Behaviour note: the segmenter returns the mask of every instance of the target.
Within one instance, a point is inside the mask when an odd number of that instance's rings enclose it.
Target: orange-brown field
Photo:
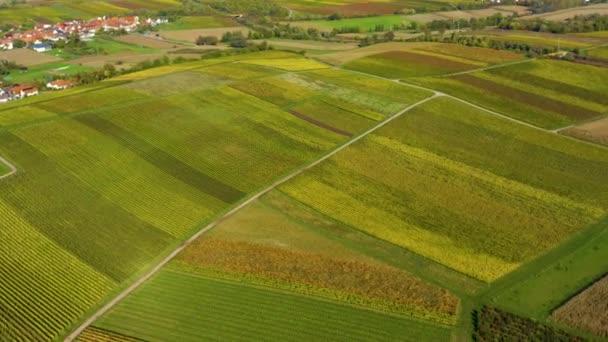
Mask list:
[[[602,144],[608,145],[608,117],[599,120],[572,127],[562,131],[561,133],[572,136],[577,138],[594,142]]]
[[[559,322],[581,329],[589,331],[598,336],[603,337],[608,337],[608,274],[562,306],[552,313],[552,317]]]
[[[220,39],[224,33],[240,31],[246,36],[250,29],[239,26],[235,27],[226,27],[222,28],[202,29],[181,30],[171,31],[160,31],[160,35],[165,38],[178,41],[189,42],[193,43],[200,36],[214,36]]]

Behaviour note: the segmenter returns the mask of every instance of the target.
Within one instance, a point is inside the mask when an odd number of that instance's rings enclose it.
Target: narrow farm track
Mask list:
[[[432,96],[426,98],[411,105],[386,119],[375,126],[351,139],[320,158],[298,169],[253,195],[221,217],[212,222],[204,227],[183,243],[166,257],[128,287],[92,315],[69,335],[63,340],[69,342],[73,341],[89,326],[158,272],[170,261],[199,237],[209,231],[219,223],[226,219],[267,193],[297,176],[309,169],[317,165],[372,133],[409,111],[437,97],[446,95],[432,90]]]
[[[4,175],[0,176],[0,180],[5,178],[9,177],[17,172],[17,168],[12,164],[5,159],[1,157],[0,158],[0,162],[1,162],[8,166],[10,170],[10,172]]]
[[[529,58],[531,59],[517,60],[519,61],[510,62],[499,64],[492,65],[484,67],[467,70],[463,71],[432,76],[430,77],[447,77],[460,75],[467,74],[475,72],[483,71],[514,65],[520,64],[527,63],[537,60],[536,58]]]

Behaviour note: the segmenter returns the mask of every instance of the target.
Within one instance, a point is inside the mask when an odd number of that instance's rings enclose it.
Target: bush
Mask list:
[[[200,36],[195,40],[196,45],[217,45],[218,43],[218,38],[214,36]]]

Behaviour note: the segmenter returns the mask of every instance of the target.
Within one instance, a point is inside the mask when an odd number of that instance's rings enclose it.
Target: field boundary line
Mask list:
[[[240,204],[204,227],[175,249],[167,256],[156,265],[110,301],[104,305],[79,326],[72,331],[64,340],[66,342],[74,341],[83,331],[144,283],[161,270],[170,261],[193,242],[221,222],[258,199],[258,198],[315,166],[326,160],[360,140],[391,122],[412,109],[444,94],[433,91],[431,96],[412,104],[374,126],[366,131],[351,139],[336,148],[318,159],[308,164],[303,166],[256,193]]]
[[[0,180],[11,176],[17,172],[17,168],[7,160],[2,157],[0,157],[0,162],[1,162],[9,167],[10,171],[10,172],[4,175],[0,176]]]
[[[531,62],[537,60],[537,58],[529,58],[531,59],[526,59],[509,62],[505,63],[492,65],[480,68],[477,68],[458,72],[442,74],[440,75],[428,76],[434,78],[435,78],[455,76],[465,74],[489,70],[497,68],[526,63]]]

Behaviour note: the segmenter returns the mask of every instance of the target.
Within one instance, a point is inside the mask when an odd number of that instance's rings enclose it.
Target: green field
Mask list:
[[[401,27],[402,25],[407,24],[407,20],[402,15],[387,15],[383,16],[376,16],[360,18],[355,18],[335,20],[318,20],[295,23],[293,25],[298,26],[323,27],[328,31],[335,29],[339,31],[343,31],[347,29],[356,29],[360,32],[373,32],[378,31],[380,32],[391,31]]]
[[[151,341],[175,340],[186,341],[197,341],[209,339],[217,339],[237,341],[258,340],[284,340],[287,335],[290,340],[307,341],[315,340],[334,341],[366,341],[372,339],[390,339],[396,336],[405,341],[433,340],[437,341],[448,339],[451,332],[446,327],[334,303],[236,283],[212,279],[169,269],[163,271],[96,323],[96,327]]]
[[[608,257],[608,220],[604,218],[602,222],[592,227],[586,232],[578,236],[527,267],[522,268],[520,272],[507,277],[486,295],[499,306],[521,315],[538,319],[545,319],[561,304],[599,278],[608,271],[605,262]]]
[[[601,48],[596,48],[588,50],[586,52],[588,56],[599,58],[606,59],[608,60],[608,47],[599,47]]]
[[[492,281],[516,268],[563,241],[574,233],[598,220],[607,211],[608,199],[605,195],[605,175],[600,171],[608,161],[603,149],[591,147],[512,123],[448,99],[437,99],[413,110],[393,123],[280,188],[291,197],[341,222],[398,245],[481,280]],[[542,177],[534,172],[533,162],[539,166],[559,164],[560,170],[544,169]],[[494,159],[495,149],[500,150],[501,160]]]
[[[7,166],[4,162],[0,161],[0,177],[1,177],[9,173],[11,170],[8,165]]]
[[[50,63],[42,64],[34,66],[28,68],[28,71],[24,72],[14,71],[9,75],[3,77],[3,81],[11,84],[30,83],[37,81],[45,83],[49,80],[52,80],[53,76],[73,75],[79,73],[93,70],[93,68],[69,63],[70,62],[52,62]]]
[[[98,55],[110,55],[123,53],[142,54],[149,54],[160,53],[161,50],[122,42],[115,40],[108,36],[97,36],[92,40],[87,42],[87,47],[88,47],[96,50]],[[76,54],[64,49],[56,49],[44,53],[49,55],[59,57],[65,59],[71,59],[86,56]]]
[[[353,116],[366,115],[373,117],[369,126],[390,113],[376,112],[373,104],[359,104],[359,100],[375,98],[387,108],[402,108],[429,95],[426,91],[405,92],[408,87],[385,81],[383,87],[391,90],[383,96],[368,92],[364,82],[341,88],[307,76],[291,78],[278,69],[237,62],[237,57],[158,68],[125,76],[93,86],[52,93],[8,104],[0,109],[0,153],[23,171],[0,182],[0,219],[8,229],[3,230],[0,281],[5,295],[0,298],[2,305],[11,308],[9,315],[0,315],[0,322],[10,339],[59,339],[80,318],[158,257],[189,236],[198,228],[264,185],[328,151],[349,138],[322,122],[290,113],[288,107],[323,98],[354,111]],[[240,83],[250,82],[252,78],[278,83],[283,91],[299,93],[302,88],[308,88],[310,99],[296,99],[282,108],[264,100],[262,95],[253,96],[238,90]],[[293,65],[298,55],[270,52],[269,59],[287,57],[287,63],[276,61],[277,65]],[[265,53],[245,56],[252,60],[264,59]],[[325,94],[323,86],[335,90],[335,94]],[[271,86],[264,93],[277,91]],[[32,305],[34,300],[45,305]]]
[[[373,15],[390,15],[405,9],[414,9],[420,11],[451,10],[452,8],[450,2],[438,0],[413,0],[409,1],[399,0],[375,0],[367,2],[355,2],[347,0],[317,0],[313,1],[305,0],[277,0],[278,3],[296,11],[306,13],[311,13],[320,16],[326,16],[334,13],[338,13],[344,16],[353,16],[357,17]],[[451,3],[456,4],[461,3],[472,2],[467,0],[458,0]]]
[[[608,75],[608,70],[604,68],[553,60],[538,60],[526,63],[521,63],[489,70],[447,77],[409,79],[408,82],[439,90],[508,116],[545,128],[554,129],[600,117],[608,110],[608,97],[604,96],[608,89],[608,83],[603,81]]]

